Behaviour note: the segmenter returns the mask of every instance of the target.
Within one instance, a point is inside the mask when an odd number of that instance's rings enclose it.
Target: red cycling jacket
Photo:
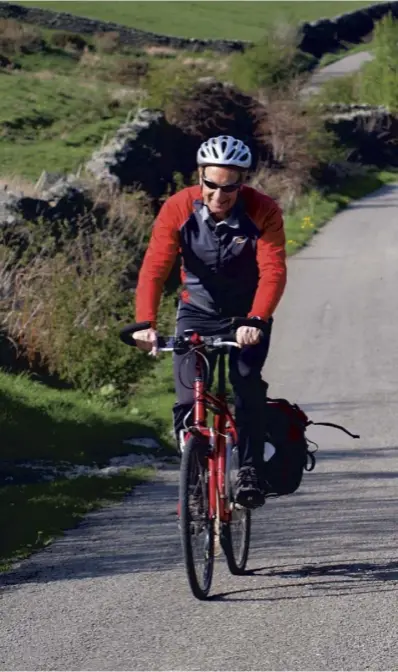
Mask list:
[[[282,296],[286,282],[286,260],[284,227],[281,211],[273,199],[246,185],[241,187],[236,204],[226,222],[214,223],[201,199],[200,185],[186,188],[169,198],[163,205],[154,224],[150,241],[140,270],[136,292],[136,322],[149,321],[155,328],[158,309],[164,284],[179,253],[181,258],[182,301],[189,303],[212,315],[223,317],[244,316],[257,316],[265,320],[272,316]]]

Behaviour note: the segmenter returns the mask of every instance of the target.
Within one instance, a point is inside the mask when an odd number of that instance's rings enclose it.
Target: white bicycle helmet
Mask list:
[[[226,135],[222,135],[217,137],[213,137],[201,144],[197,153],[197,162],[199,166],[206,165],[217,165],[237,167],[245,169],[251,167],[252,158],[250,150],[242,141]]]

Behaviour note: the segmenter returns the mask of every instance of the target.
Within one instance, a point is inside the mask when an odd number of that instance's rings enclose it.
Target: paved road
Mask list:
[[[289,261],[289,286],[277,315],[267,376],[274,392],[300,402],[314,419],[342,422],[362,435],[359,443],[329,428],[312,428],[309,436],[322,442],[316,471],[306,475],[300,493],[268,504],[255,514],[254,537],[249,566],[253,575],[232,578],[221,558],[216,564],[212,601],[202,604],[191,597],[185,577],[175,519],[177,473],[160,471],[157,484],[143,486],[125,503],[92,515],[86,523],[8,575],[1,589],[0,667],[7,670],[233,670],[394,670],[398,663],[398,619],[396,606],[398,594],[398,470],[397,447],[398,425],[398,228],[397,223],[398,185],[389,187],[343,211],[317,235],[313,244]]]
[[[321,86],[327,81],[358,72],[364,64],[374,59],[374,56],[370,53],[366,51],[359,52],[349,55],[314,72],[307,86],[302,89],[302,95],[307,96],[318,92]]]

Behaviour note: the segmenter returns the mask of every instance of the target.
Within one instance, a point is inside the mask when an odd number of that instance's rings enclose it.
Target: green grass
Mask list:
[[[33,381],[26,375],[11,375],[0,371],[0,422],[2,438],[2,459],[11,461],[22,460],[49,460],[56,462],[64,460],[80,464],[104,463],[110,457],[132,451],[131,447],[123,446],[122,441],[127,437],[158,436],[158,428],[156,422],[147,414],[137,417],[137,411],[129,408],[116,409],[102,399],[91,398],[79,391],[53,389],[41,383]]]
[[[33,179],[37,178],[43,169],[67,172],[76,169],[81,161],[88,159],[93,149],[101,143],[105,133],[112,135],[125,119],[132,106],[131,102],[121,102],[117,108],[111,103],[111,94],[114,87],[101,82],[88,82],[78,78],[56,73],[47,68],[48,78],[36,77],[29,71],[0,76],[0,121],[2,132],[0,140],[1,166],[1,175],[16,174]]]
[[[118,23],[144,30],[165,34],[190,37],[236,39],[256,41],[262,38],[267,27],[275,22],[286,21],[296,24],[303,21],[314,20],[323,17],[331,17],[375,3],[363,1],[330,1],[316,2],[295,0],[291,1],[282,1],[253,2],[248,0],[225,3],[214,0],[210,2],[157,2],[137,1],[71,2],[61,1],[23,2],[17,4],[40,7],[51,10],[68,12],[74,14]]]
[[[61,536],[64,530],[74,528],[86,514],[120,499],[131,492],[133,487],[151,477],[152,469],[137,468],[127,470],[117,475],[105,478],[84,476],[69,480],[57,480],[48,483],[29,485],[11,485],[0,488],[0,572],[11,568],[13,562],[21,560],[52,542],[56,537]]]

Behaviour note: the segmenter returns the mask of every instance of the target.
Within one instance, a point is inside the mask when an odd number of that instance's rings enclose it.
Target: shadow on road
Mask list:
[[[398,589],[398,561],[382,563],[346,561],[348,562],[294,566],[289,569],[282,569],[262,567],[248,571],[247,576],[262,576],[271,578],[276,577],[284,579],[298,579],[294,582],[271,584],[263,587],[247,588],[215,594],[210,598],[214,601],[240,601],[267,602],[319,597],[330,597],[377,592],[389,592]],[[274,594],[259,597],[250,595],[261,591]],[[283,595],[278,592],[289,590],[289,595]],[[250,594],[246,597],[236,597],[246,593]],[[387,582],[393,582],[387,586]],[[294,590],[297,594],[291,594]]]
[[[350,451],[325,451],[322,469],[312,474],[305,474],[301,489],[294,495],[267,502],[263,509],[254,512],[250,564],[264,563],[264,558],[277,559],[280,568],[270,568],[262,575],[259,569],[253,571],[253,575],[268,577],[268,583],[277,577],[295,579],[301,586],[305,577],[311,584],[311,596],[317,591],[336,591],[340,581],[350,590],[362,588],[378,581],[398,580],[398,563],[379,564],[350,562],[334,565],[327,562],[333,556],[375,558],[375,552],[390,558],[396,556],[396,525],[398,510],[395,485],[398,471],[390,471],[377,457],[392,457],[396,452],[395,446],[351,451],[361,464],[369,465],[369,471],[357,471],[351,460],[344,471],[328,470],[334,459],[351,458]],[[12,571],[0,576],[0,587],[90,578],[103,578],[136,573],[168,572],[182,566],[182,554],[176,512],[178,493],[178,470],[171,470],[161,482],[142,485],[125,502],[92,514],[77,528]],[[320,564],[302,564],[296,569],[287,571],[286,566],[291,566],[292,558],[299,558],[302,563],[310,563],[314,557]],[[270,599],[294,599],[271,595]]]
[[[43,551],[35,554],[17,568],[0,576],[0,588],[6,585],[16,585],[26,583],[44,583],[62,580],[76,580],[97,577],[110,577],[128,573],[162,571],[174,568],[181,560],[181,547],[176,515],[178,494],[177,480],[172,483],[147,483],[139,487],[123,502],[98,511],[90,515],[81,523]]]

